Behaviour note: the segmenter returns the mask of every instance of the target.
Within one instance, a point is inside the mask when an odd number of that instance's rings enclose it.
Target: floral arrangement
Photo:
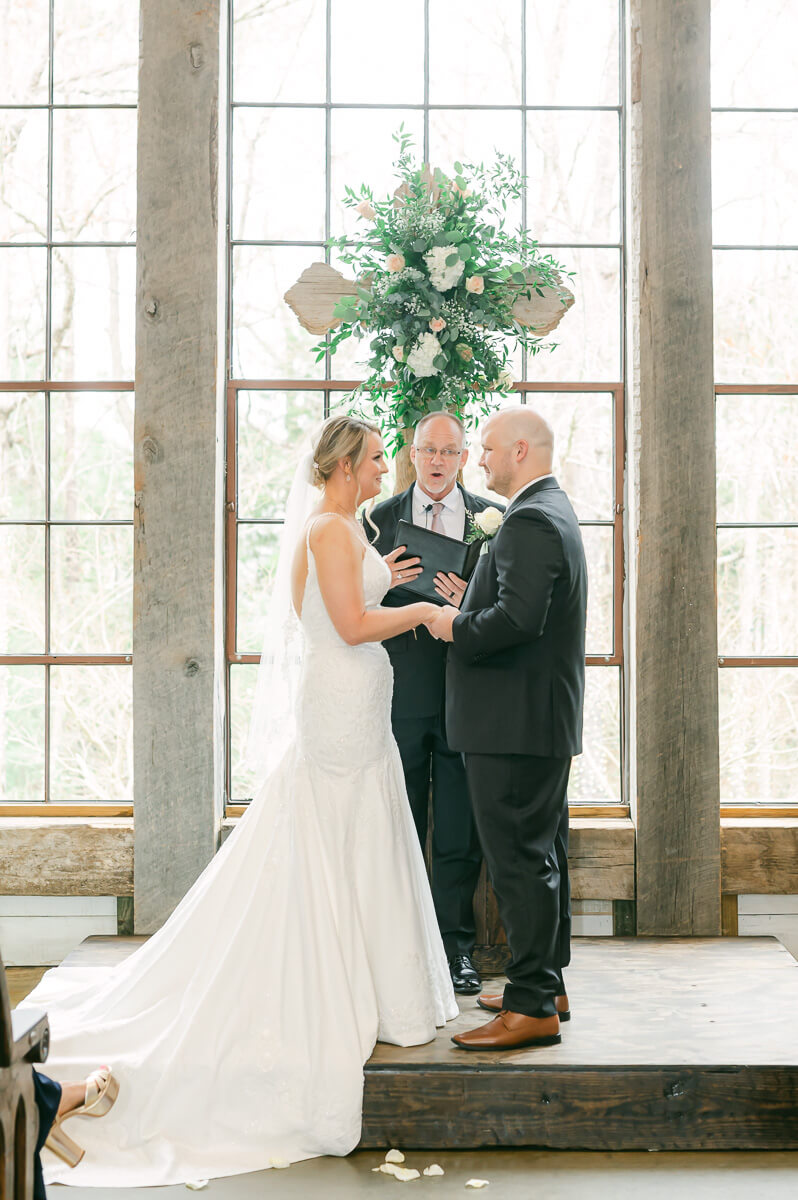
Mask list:
[[[573,297],[561,284],[562,267],[549,255],[541,255],[527,230],[510,233],[504,228],[508,200],[519,198],[525,182],[509,156],[497,155],[495,167],[455,163],[455,179],[414,165],[410,137],[401,129],[394,137],[400,149],[395,171],[401,182],[393,196],[378,202],[366,184],[357,192],[347,186],[344,204],[356,210],[364,226],[358,236],[329,239],[342,261],[353,266],[357,279],[355,294],[342,296],[335,305],[334,316],[338,325],[327,342],[316,347],[318,361],[348,338],[369,339],[368,363],[373,373],[354,391],[355,404],[380,422],[389,443],[396,451],[404,444],[407,430],[429,412],[449,410],[471,424],[494,407],[494,393],[510,391],[514,382],[507,368],[511,351],[520,346],[535,354],[546,347],[538,331],[519,320],[519,301],[559,288],[564,312]]]
[[[478,541],[483,542],[481,553],[487,552],[488,546],[488,541],[496,536],[505,516],[500,509],[490,506],[475,515],[467,510],[467,531],[464,541],[468,544]]]

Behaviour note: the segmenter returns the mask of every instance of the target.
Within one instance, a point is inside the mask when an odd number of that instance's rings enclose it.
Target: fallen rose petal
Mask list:
[[[290,1162],[278,1157],[273,1157],[269,1161],[270,1168],[279,1169],[284,1169],[290,1166]]]
[[[194,1181],[186,1182],[185,1186],[190,1190],[201,1190],[207,1187],[209,1182],[207,1179]]]
[[[385,1162],[376,1169],[382,1173],[395,1176],[397,1171],[401,1169],[398,1165]]]
[[[414,1168],[408,1168],[397,1166],[394,1172],[395,1178],[403,1182],[407,1182],[420,1177],[420,1172]]]
[[[399,1149],[391,1149],[386,1153],[385,1162],[392,1163],[401,1163],[405,1162],[405,1156]]]
[[[476,1178],[466,1181],[465,1187],[470,1188],[482,1188],[489,1185],[489,1181]]]
[[[439,1164],[434,1163],[424,1169],[423,1172],[423,1176],[443,1176],[445,1172]]]

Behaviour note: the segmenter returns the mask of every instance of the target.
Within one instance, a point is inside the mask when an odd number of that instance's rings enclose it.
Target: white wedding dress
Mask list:
[[[324,606],[310,550],[302,615],[305,649],[297,709],[297,737],[223,847],[160,931],[116,969],[62,968],[48,972],[25,1004],[48,1009],[52,1030],[51,1058],[43,1069],[59,1079],[79,1078],[101,1063],[111,1064],[121,1084],[118,1102],[103,1119],[75,1118],[65,1128],[88,1152],[73,1171],[47,1153],[47,1182],[120,1186],[169,1184],[258,1170],[271,1164],[351,1151],[360,1139],[364,1064],[378,1039],[401,1045],[425,1043],[458,1012],[390,723],[392,668],[381,644],[348,645],[338,636]],[[378,606],[390,584],[390,569],[371,546],[362,560],[366,606]]]

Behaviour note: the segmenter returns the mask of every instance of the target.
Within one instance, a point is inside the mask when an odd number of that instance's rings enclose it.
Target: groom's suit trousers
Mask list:
[[[570,893],[568,873],[568,821],[567,788],[571,759],[522,755],[465,754],[466,774],[477,827],[499,911],[513,956],[507,972],[509,982],[504,991],[505,1008],[536,1018],[555,1014],[555,997],[564,991],[562,971],[570,960]]]

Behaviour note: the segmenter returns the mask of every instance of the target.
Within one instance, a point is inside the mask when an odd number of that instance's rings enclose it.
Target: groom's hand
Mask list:
[[[454,619],[458,616],[458,608],[448,605],[441,608],[432,621],[428,622],[427,626],[432,636],[439,640],[447,642],[453,642],[452,628]]]

